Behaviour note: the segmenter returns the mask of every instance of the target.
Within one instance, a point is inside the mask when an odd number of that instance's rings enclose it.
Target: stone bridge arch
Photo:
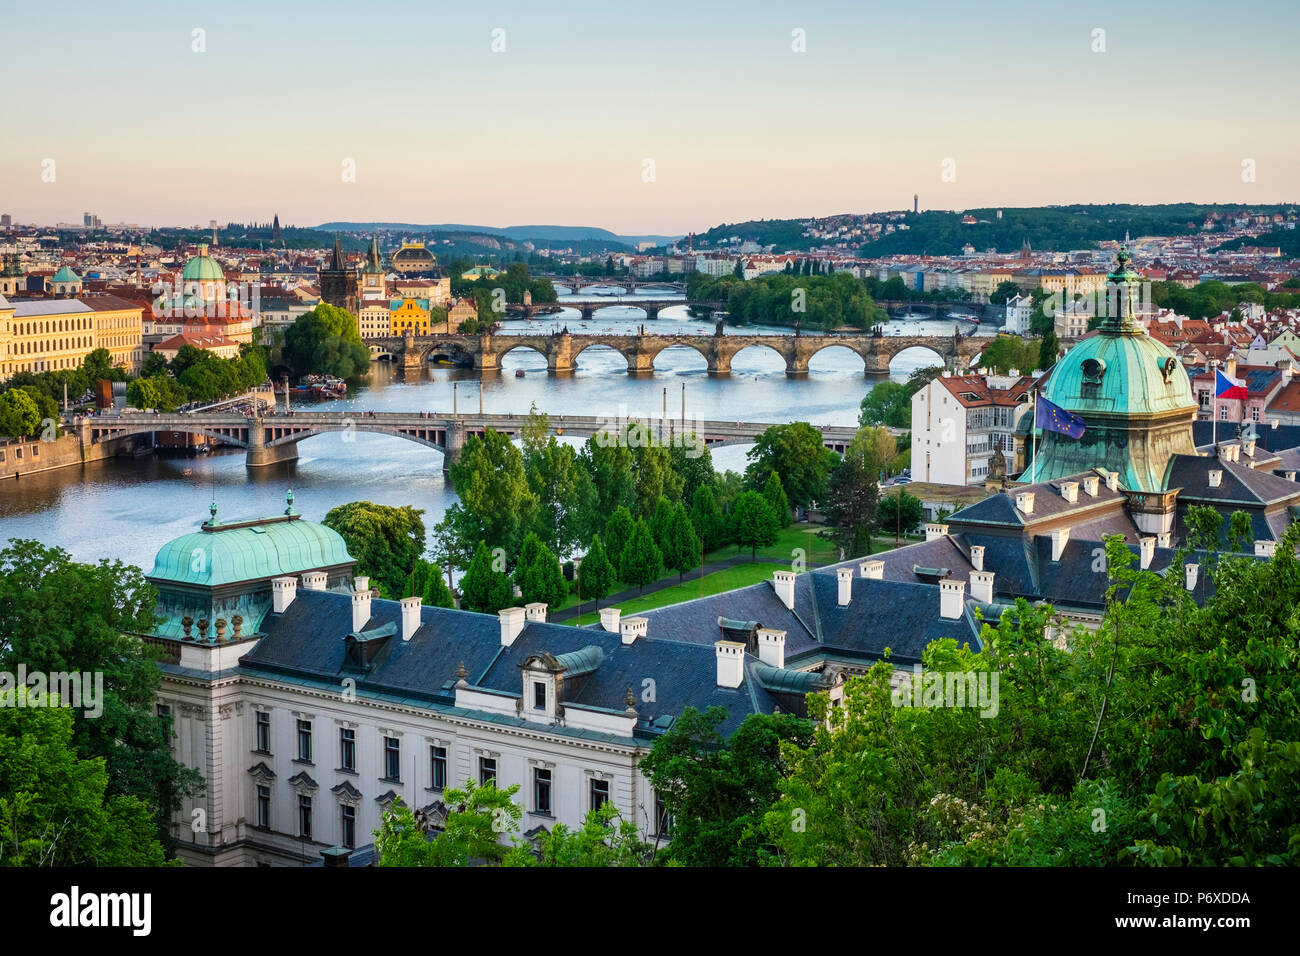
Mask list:
[[[716,374],[731,374],[734,357],[748,348],[764,348],[772,351],[783,359],[788,373],[795,368],[797,351],[796,338],[792,336],[726,336],[714,339],[714,357],[711,361],[709,371]]]

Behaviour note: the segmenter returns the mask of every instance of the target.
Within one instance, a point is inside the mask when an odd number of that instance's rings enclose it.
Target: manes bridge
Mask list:
[[[528,416],[500,414],[448,414],[436,412],[332,412],[307,410],[253,417],[229,412],[154,414],[146,413],[77,417],[72,429],[85,447],[137,435],[168,432],[201,435],[222,444],[244,448],[248,467],[264,466],[298,458],[297,443],[324,433],[341,432],[346,443],[358,432],[393,435],[442,451],[445,472],[449,463],[458,459],[466,439],[473,435],[482,436],[488,428],[518,439]],[[605,432],[612,442],[625,433],[627,443],[697,446],[718,446],[753,442],[771,423],[703,421],[684,418],[643,420],[638,418],[564,415],[548,419],[551,434],[584,438]],[[857,430],[855,426],[819,426],[826,447],[842,453]],[[625,432],[625,426],[637,422],[642,427]]]
[[[734,357],[745,348],[762,347],[774,351],[785,360],[787,374],[794,376],[807,374],[811,358],[828,347],[850,348],[863,359],[865,375],[888,375],[891,359],[908,348],[921,347],[934,351],[949,365],[966,367],[990,340],[958,336],[890,336],[861,333],[803,335],[773,334],[716,334],[712,335],[662,334],[570,333],[566,330],[548,335],[485,333],[477,335],[456,334],[367,339],[372,356],[400,361],[405,370],[419,371],[431,359],[443,360],[488,372],[499,371],[503,356],[516,349],[530,349],[545,357],[549,373],[571,373],[576,369],[579,356],[587,349],[599,346],[614,349],[625,358],[629,374],[652,374],[656,357],[668,347],[690,347],[704,357],[709,373],[729,374]]]

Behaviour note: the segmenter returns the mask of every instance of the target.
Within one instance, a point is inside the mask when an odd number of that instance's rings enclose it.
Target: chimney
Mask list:
[[[1190,591],[1195,589],[1197,581],[1199,569],[1199,565],[1194,563],[1185,564],[1185,588]]]
[[[972,599],[980,603],[987,604],[992,603],[994,599],[993,587],[995,574],[991,571],[975,570],[970,573],[970,592]]]
[[[883,578],[884,561],[879,560],[862,561],[859,566],[861,577],[868,579],[874,579],[879,580]]]
[[[944,579],[939,582],[940,588],[940,617],[947,619],[959,619],[962,615],[966,582],[952,579]]]
[[[1062,498],[1067,502],[1074,503],[1078,501],[1078,482],[1072,481],[1065,481],[1060,483],[1059,487]]]
[[[499,610],[499,615],[501,634],[501,646],[510,647],[524,628],[526,621],[526,613],[523,607],[511,607]]]
[[[1157,532],[1156,539],[1156,543],[1157,547],[1166,549],[1172,547],[1172,533],[1168,531]]]
[[[356,576],[353,580],[353,591],[357,592],[369,590],[369,577],[365,576]]]
[[[621,612],[619,608],[611,607],[607,607],[600,610],[601,626],[606,632],[613,633],[620,633],[620,618]]]
[[[322,591],[326,589],[327,579],[327,573],[320,571],[304,573],[301,577],[303,587],[305,590],[318,591]]]
[[[1114,471],[1108,471],[1105,477],[1106,487],[1113,492],[1118,490],[1118,472]]]
[[[1289,481],[1296,481],[1297,472],[1294,470],[1286,470],[1282,473],[1284,478]]]
[[[793,610],[795,602],[795,582],[796,576],[794,572],[777,570],[773,572],[774,582],[774,589],[778,597],[788,610]]]
[[[1255,453],[1256,441],[1252,439],[1244,439],[1241,447],[1244,454],[1248,457],[1253,458]]]
[[[1210,469],[1208,473],[1208,483],[1210,488],[1217,488],[1221,486],[1222,474],[1222,469]]]
[[[948,535],[948,525],[939,523],[926,523],[925,528],[926,540],[931,541]]]
[[[1015,505],[1017,509],[1024,514],[1032,514],[1035,492],[1021,491],[1015,494]]]
[[[780,669],[784,667],[784,645],[787,631],[768,628],[759,628],[757,632],[758,654],[761,661],[770,666]]]
[[[715,643],[716,669],[716,680],[717,686],[727,688],[739,688],[743,681],[745,644],[731,641],[721,640]]]
[[[1262,540],[1254,540],[1254,554],[1258,557],[1266,557],[1271,558],[1275,556],[1276,550],[1276,541],[1272,540]]]
[[[647,635],[648,619],[643,617],[630,617],[621,620],[620,631],[622,645],[632,645],[638,637],[643,638]]]
[[[368,589],[363,591],[354,591],[351,596],[352,610],[352,631],[356,633],[362,630],[371,617],[371,593]]]
[[[422,599],[418,595],[401,599],[400,603],[401,623],[401,636],[403,641],[409,641],[421,624],[421,611]]]
[[[1156,545],[1156,541],[1155,537],[1145,536],[1139,538],[1140,558],[1140,566],[1141,570],[1148,570],[1151,564],[1153,558]]]
[[[543,602],[534,602],[525,605],[526,621],[532,623],[545,623],[547,620],[547,604]]]
[[[1099,489],[1099,478],[1095,475],[1083,477],[1082,484],[1084,492],[1089,496],[1096,497]]]
[[[273,613],[283,613],[293,601],[296,595],[297,579],[292,577],[278,577],[272,579]]]
[[[838,595],[837,599],[839,607],[845,607],[849,605],[851,600],[853,573],[851,568],[842,568],[837,568]]]
[[[1052,530],[1050,534],[1052,554],[1052,562],[1058,562],[1061,558],[1064,548],[1068,542],[1070,537],[1070,528]]]

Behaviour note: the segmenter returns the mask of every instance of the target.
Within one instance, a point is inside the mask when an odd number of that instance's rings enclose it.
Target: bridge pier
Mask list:
[[[789,377],[800,377],[805,376],[810,372],[807,358],[794,357],[786,359],[786,375]]]
[[[246,467],[250,468],[267,466],[286,461],[297,460],[299,456],[296,442],[272,446],[266,444],[264,423],[260,419],[249,423],[249,442],[246,454]]]
[[[456,421],[450,424],[446,431],[446,443],[443,458],[443,476],[449,479],[451,463],[459,461],[466,437],[464,422]]]
[[[637,348],[629,353],[623,353],[628,365],[628,373],[635,376],[642,375],[652,375],[654,371],[653,358],[653,353]]]
[[[661,307],[656,305],[646,305],[644,308],[646,312],[646,316],[647,320],[653,320],[658,319],[659,313]]]

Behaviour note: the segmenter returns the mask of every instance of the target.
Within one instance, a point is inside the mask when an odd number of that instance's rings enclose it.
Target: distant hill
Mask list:
[[[521,225],[502,228],[468,224],[425,224],[390,222],[329,222],[316,227],[325,231],[365,231],[379,229],[398,232],[465,233],[505,237],[513,240],[546,241],[603,241],[619,247],[635,247],[638,243],[650,241],[660,245],[675,240],[681,236],[643,235],[620,235],[598,227],[548,225]]]

